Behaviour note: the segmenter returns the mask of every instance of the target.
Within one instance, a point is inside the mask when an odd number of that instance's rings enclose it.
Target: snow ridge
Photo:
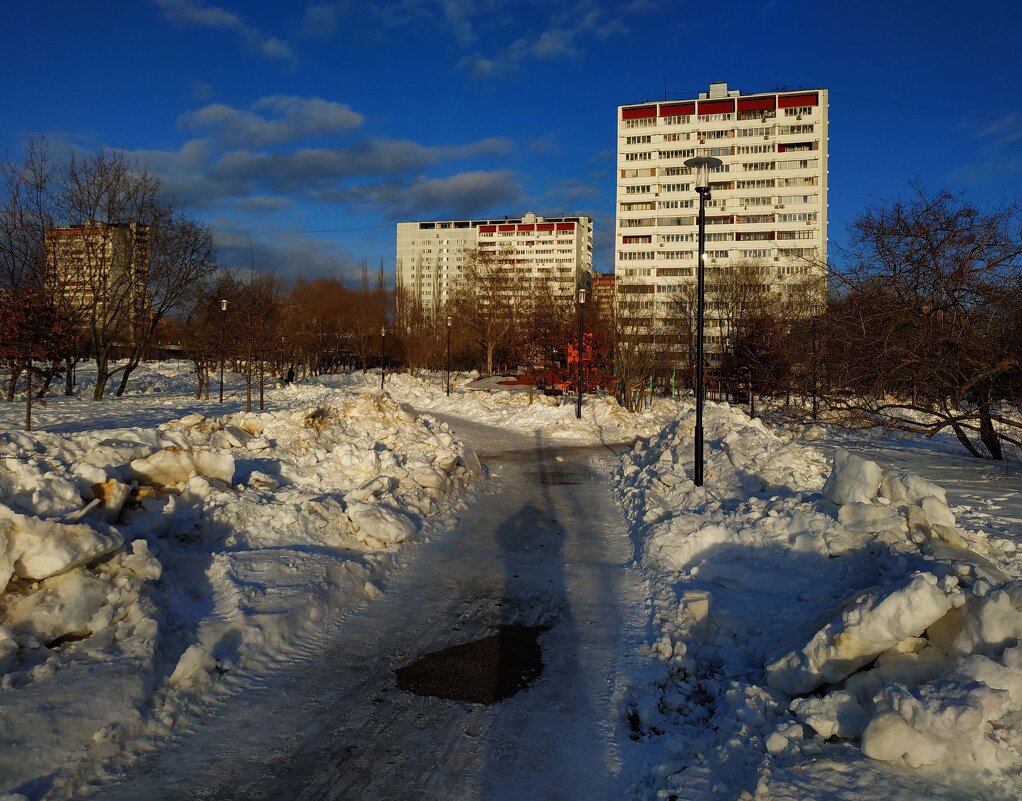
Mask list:
[[[936,797],[1018,797],[1022,762],[1022,684],[1015,669],[1022,659],[1022,587],[982,534],[959,529],[942,488],[911,474],[883,471],[876,463],[839,450],[831,463],[819,450],[785,440],[734,407],[710,403],[707,408],[705,487],[697,488],[691,479],[694,416],[690,409],[658,436],[637,443],[618,468],[615,489],[634,533],[636,557],[653,585],[650,657],[659,667],[645,691],[635,691],[626,711],[634,737],[649,745],[652,765],[634,796],[678,799],[800,797],[797,789],[810,773],[825,787],[839,768],[842,788],[861,784],[861,798],[876,794],[878,780],[892,797],[917,798],[923,785]],[[916,769],[915,783],[866,757]]]
[[[4,748],[0,756],[0,791],[50,798],[77,796],[85,783],[167,738],[196,710],[288,654],[303,651],[329,621],[380,595],[402,544],[449,524],[473,482],[472,458],[444,424],[397,404],[388,394],[317,387],[283,392],[284,410],[213,418],[194,413],[156,427],[84,432],[71,435],[12,433],[0,435],[0,696],[4,709]]]

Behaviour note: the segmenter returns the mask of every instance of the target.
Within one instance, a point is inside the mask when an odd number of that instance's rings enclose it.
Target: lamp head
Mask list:
[[[220,307],[222,312],[225,312],[227,310],[228,302],[226,299],[221,299],[220,302]]]
[[[685,166],[693,169],[695,177],[695,186],[697,190],[708,188],[709,182],[709,170],[721,167],[723,163],[719,158],[706,156],[701,156],[688,159],[684,162]]]

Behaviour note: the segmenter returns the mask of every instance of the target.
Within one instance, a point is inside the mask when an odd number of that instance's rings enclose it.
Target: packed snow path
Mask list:
[[[639,647],[645,638],[647,589],[632,566],[631,541],[609,491],[609,474],[615,455],[609,448],[573,448],[546,444],[511,433],[450,418],[451,427],[478,452],[491,481],[457,527],[414,550],[381,599],[354,610],[328,632],[330,638],[308,644],[304,658],[242,691],[188,734],[129,771],[123,782],[104,788],[97,797],[112,799],[524,799],[620,799],[634,780],[636,755],[620,710],[629,677],[640,671]],[[484,706],[415,695],[396,688],[393,671],[441,648],[481,638],[503,623],[552,626],[542,637],[543,673],[529,688],[496,705]]]

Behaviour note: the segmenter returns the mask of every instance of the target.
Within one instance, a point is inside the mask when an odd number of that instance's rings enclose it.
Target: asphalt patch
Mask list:
[[[537,638],[551,627],[546,626],[501,625],[496,633],[475,641],[450,647],[428,654],[416,662],[395,671],[399,688],[420,695],[487,705],[494,704],[512,696],[529,686],[542,672],[542,652]]]

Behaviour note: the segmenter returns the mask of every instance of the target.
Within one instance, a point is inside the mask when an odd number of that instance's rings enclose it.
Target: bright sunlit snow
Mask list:
[[[935,483],[927,465],[953,461],[929,444],[845,439],[836,449],[825,431],[780,432],[728,405],[707,404],[705,488],[692,483],[693,413],[688,403],[661,400],[641,416],[631,415],[609,398],[587,398],[581,421],[570,404],[519,391],[470,391],[459,378],[449,399],[439,379],[390,374],[381,393],[378,374],[327,377],[269,391],[267,412],[240,412],[236,384],[224,406],[190,398],[189,376],[167,368],[139,376],[140,392],[99,404],[59,397],[36,410],[37,433],[21,432],[18,406],[4,408],[0,479],[0,700],[0,791],[32,798],[69,798],[162,743],[230,694],[226,677],[284,669],[297,643],[314,641],[322,620],[377,602],[400,577],[404,548],[428,548],[476,497],[486,470],[444,420],[460,418],[564,445],[629,444],[605,490],[618,500],[649,595],[650,632],[644,670],[624,681],[619,721],[643,755],[620,768],[634,774],[634,798],[900,798],[1017,797],[1022,790],[1022,559],[1017,548],[1022,529],[1017,473],[997,474],[969,459]]]

